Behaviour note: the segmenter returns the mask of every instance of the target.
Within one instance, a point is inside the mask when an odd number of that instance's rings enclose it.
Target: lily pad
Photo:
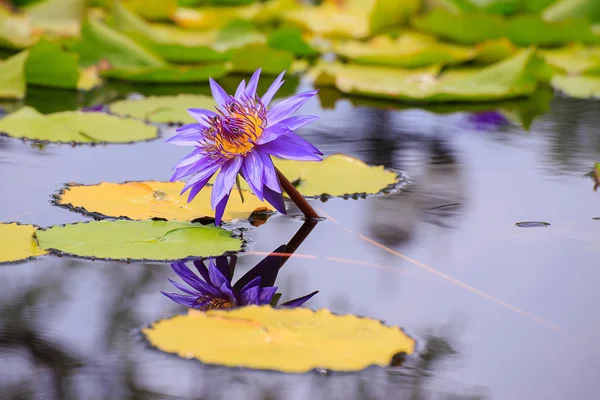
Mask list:
[[[359,194],[376,194],[389,187],[398,184],[398,174],[394,171],[387,170],[382,166],[370,166],[356,158],[341,154],[333,154],[319,162],[286,160],[282,159],[274,159],[275,166],[291,181],[295,181],[297,189],[306,197],[333,196],[339,196]]]
[[[545,21],[559,21],[572,18],[584,18],[596,23],[600,23],[600,3],[596,0],[557,0],[543,11],[542,15]]]
[[[373,365],[384,367],[390,365],[393,356],[402,352],[412,355],[416,342],[399,328],[384,325],[381,321],[349,315],[335,315],[325,309],[314,311],[306,308],[276,309],[269,306],[249,306],[228,311],[212,310],[205,312],[192,311],[187,315],[181,315],[159,321],[142,330],[150,344],[162,351],[188,358],[193,357],[207,364],[211,364],[295,373],[303,373],[318,368],[336,371],[358,371]]]
[[[100,76],[112,79],[133,82],[160,84],[159,83],[169,84],[174,83],[189,83],[208,82],[209,78],[218,79],[226,75],[229,71],[229,67],[223,63],[208,64],[195,66],[179,66],[171,65],[167,66],[149,67],[117,68],[112,68],[101,72]]]
[[[35,44],[41,37],[41,33],[32,26],[30,17],[22,15],[14,15],[0,8],[0,47],[12,50],[21,50],[29,47]]]
[[[399,25],[405,22],[409,16],[415,13],[421,4],[420,0],[352,0],[343,2],[328,0],[317,6],[309,5],[288,12],[283,16],[286,21],[295,23],[316,34],[322,36],[349,38],[364,38],[382,31],[385,27]]]
[[[26,79],[28,84],[54,87],[70,89],[76,89],[79,81],[79,56],[75,53],[70,53],[62,51],[60,45],[45,40],[41,40],[30,50],[30,54],[25,66]]]
[[[0,263],[20,261],[46,254],[46,251],[39,248],[34,238],[37,227],[30,225],[23,225],[16,223],[0,223]]]
[[[189,108],[196,108],[211,109],[215,107],[215,102],[213,98],[208,96],[198,95],[181,94],[176,96],[149,96],[144,98],[133,100],[125,100],[114,102],[109,105],[109,110],[113,113],[122,116],[130,117],[150,121],[156,123],[192,123],[196,121],[185,111]]]
[[[182,7],[177,9],[172,17],[175,23],[185,28],[192,29],[203,29],[220,28],[232,20],[237,19],[241,19],[250,20],[260,13],[262,5],[258,3],[254,3],[249,5],[214,7],[205,7],[196,9],[192,8],[186,8]]]
[[[74,37],[80,34],[81,22],[86,4],[86,0],[43,0],[35,3],[21,9],[31,20],[34,27],[42,29],[46,34],[50,34],[54,36]]]
[[[214,99],[208,96],[198,95],[181,94],[176,96],[149,96],[144,98],[133,100],[125,100],[114,102],[109,105],[109,110],[113,113],[122,116],[135,118],[150,121],[156,123],[179,123],[183,124],[197,122],[185,111],[189,108],[194,108],[213,109],[215,105]]]
[[[538,73],[544,65],[535,55],[534,50],[530,48],[496,64],[481,68],[460,69],[439,73],[439,68],[434,66],[426,69],[416,70],[409,70],[341,64],[321,65],[322,71],[317,67],[317,83],[324,84],[334,83],[337,88],[344,93],[408,101],[435,102],[464,101],[490,101],[531,95],[538,86]]]
[[[111,217],[123,217],[135,220],[140,220],[157,218],[169,220],[188,221],[203,217],[211,217],[215,214],[210,205],[211,187],[207,186],[188,204],[186,195],[180,195],[184,186],[184,182],[168,182],[146,181],[142,182],[110,183],[106,181],[97,185],[69,185],[55,197],[56,204],[67,207],[86,214],[100,215]],[[223,218],[225,222],[239,218],[248,218],[253,212],[260,212],[265,213],[271,211],[268,203],[261,201],[251,193],[244,190],[244,203],[236,193],[231,196]]]
[[[255,71],[259,68],[262,68],[262,73],[267,74],[276,75],[285,70],[290,69],[294,60],[294,56],[291,52],[269,48],[270,47],[259,45],[250,45],[242,48],[231,50],[231,60],[233,71],[241,73],[251,73]]]
[[[93,113],[74,111],[61,112],[45,115],[40,113],[33,108],[26,106],[0,120],[0,131],[11,137],[52,142],[77,143],[126,143],[156,138],[158,134],[158,129],[140,121],[125,119],[102,113]]]
[[[152,221],[104,220],[72,224],[47,228],[36,233],[40,248],[47,250],[51,249],[76,256],[120,260],[126,259],[133,260],[176,260],[192,257],[201,257],[216,256],[229,252],[241,250],[242,244],[241,239],[232,237],[231,232],[213,225],[205,225],[182,222],[166,221]]]
[[[23,99],[26,93],[25,64],[29,55],[29,51],[23,51],[0,63],[0,98],[17,99]]]
[[[586,99],[592,98],[596,99],[600,99],[600,76],[573,76],[556,74],[552,79],[551,84],[554,89],[570,97]]]
[[[302,30],[295,27],[283,27],[270,33],[267,42],[268,46],[272,48],[291,52],[297,56],[306,57],[310,57],[318,55],[318,51],[305,41]]]
[[[539,52],[544,58],[547,63],[562,72],[575,75],[584,74],[588,73],[593,74],[600,73],[600,46],[594,46],[586,47],[580,44],[572,44],[564,48],[556,49],[539,50]]]
[[[475,48],[446,44],[438,41],[435,37],[415,32],[402,33],[396,40],[386,35],[378,36],[367,42],[357,41],[342,42],[334,47],[336,53],[356,63],[391,66],[409,68],[428,66],[434,64],[445,64],[449,65],[462,63],[473,59],[476,54]]]

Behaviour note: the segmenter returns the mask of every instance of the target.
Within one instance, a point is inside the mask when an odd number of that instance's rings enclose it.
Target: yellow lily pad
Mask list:
[[[434,64],[445,64],[449,65],[462,63],[470,60],[477,54],[474,48],[443,43],[438,41],[435,37],[415,32],[405,32],[395,39],[385,35],[378,36],[367,42],[357,41],[347,41],[333,46],[336,53],[356,63],[391,66],[409,68],[422,67]]]
[[[238,251],[242,249],[241,239],[232,237],[230,232],[217,226],[186,222],[145,220],[141,221],[117,220],[103,220],[49,227],[36,232],[39,245],[42,249],[48,250],[52,249],[61,252],[80,257],[91,257],[115,260],[158,260],[165,261],[178,260],[190,257],[201,257],[218,256],[228,252]]]
[[[168,182],[146,181],[142,182],[110,183],[104,182],[97,185],[69,185],[55,197],[56,204],[69,207],[84,213],[112,217],[124,217],[134,220],[140,220],[158,218],[169,220],[188,221],[203,217],[210,217],[215,216],[210,204],[212,186],[206,186],[189,204],[187,200],[188,194],[180,195],[184,186],[184,182]],[[244,203],[239,196],[233,192],[223,215],[224,222],[239,218],[247,218],[254,212],[268,212],[271,208],[269,204],[261,201],[250,192],[244,190]]]
[[[0,263],[20,261],[46,254],[47,252],[39,247],[34,237],[37,227],[30,225],[23,225],[16,223],[0,223]]]
[[[40,38],[43,33],[39,30],[34,28],[29,17],[22,15],[17,15],[9,13],[0,8],[0,47],[15,50],[21,50],[29,47],[35,44]]]
[[[398,174],[393,171],[387,170],[382,166],[370,166],[356,158],[341,154],[333,154],[318,162],[274,159],[275,166],[291,181],[297,181],[297,188],[305,197],[311,197],[327,195],[332,196],[340,196],[358,194],[377,194],[388,187],[398,183]]]
[[[416,12],[420,5],[420,0],[346,0],[342,1],[332,0],[327,0],[317,6],[309,5],[287,12],[284,16],[285,20],[299,25],[321,36],[348,38],[365,38],[373,34],[378,33],[387,27],[401,24],[406,21],[408,17]]]
[[[555,49],[542,49],[538,51],[544,58],[547,63],[562,72],[569,74],[591,74],[600,73],[600,46],[591,46],[587,47],[580,44],[575,43],[566,47]]]
[[[24,99],[26,92],[25,65],[29,55],[29,51],[23,51],[2,62],[0,60],[0,98],[15,99]]]
[[[0,120],[0,132],[12,137],[52,142],[75,143],[126,143],[156,138],[158,134],[158,128],[139,121],[121,118],[103,113],[73,111],[61,112],[44,115],[29,106],[25,106]]]
[[[115,102],[110,104],[109,108],[112,113],[122,116],[140,119],[150,121],[156,123],[192,123],[197,122],[185,111],[189,108],[196,108],[213,109],[215,105],[215,101],[212,97],[200,95],[195,95],[182,94],[175,96],[149,96],[141,99],[133,100],[124,100]]]
[[[600,99],[600,76],[596,75],[597,76],[575,76],[556,74],[558,75],[553,76],[551,83],[554,89],[570,97],[586,99],[594,98],[595,99]]]
[[[543,64],[536,56],[533,49],[529,48],[503,61],[482,68],[456,69],[440,73],[439,65],[423,69],[406,70],[384,67],[376,67],[347,64],[320,64],[314,73],[317,77],[317,84],[333,84],[344,93],[408,101],[439,102],[462,101],[490,101],[531,95],[538,86],[538,74]]]
[[[314,311],[306,308],[276,309],[269,306],[250,306],[231,310],[211,310],[207,312],[193,312],[157,322],[142,331],[150,343],[160,350],[187,358],[195,358],[207,364],[280,371],[290,373],[303,373],[318,368],[336,371],[358,371],[373,365],[384,367],[390,365],[393,356],[399,353],[413,354],[415,341],[397,327],[387,326],[377,320],[349,315],[335,315],[325,309]]]
[[[79,35],[81,27],[81,22],[86,4],[86,0],[45,0],[33,4],[23,8],[23,10],[31,19],[33,26],[42,29],[46,34],[50,34],[54,36],[73,37]]]

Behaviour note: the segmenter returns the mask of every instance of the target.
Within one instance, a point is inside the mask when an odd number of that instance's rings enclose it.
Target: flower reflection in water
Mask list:
[[[508,123],[508,119],[500,112],[496,111],[486,111],[482,112],[470,113],[467,119],[469,124],[477,131],[490,131],[495,130],[500,127]]]
[[[172,284],[183,293],[169,293],[161,292],[170,299],[185,306],[203,311],[214,309],[224,309],[250,305],[268,305],[277,306],[280,296],[277,292],[278,287],[274,286],[279,270],[315,226],[315,222],[306,222],[290,242],[277,248],[243,276],[233,285],[232,281],[238,256],[221,256],[208,261],[208,268],[203,260],[196,260],[192,262],[199,274],[194,273],[187,265],[185,261],[181,261],[171,264],[172,269],[190,288],[169,279]],[[319,292],[315,291],[304,296],[282,303],[281,307],[299,307]]]

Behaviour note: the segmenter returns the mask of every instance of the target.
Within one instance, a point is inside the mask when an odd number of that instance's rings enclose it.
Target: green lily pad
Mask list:
[[[459,64],[473,59],[476,54],[475,48],[447,44],[437,41],[435,37],[415,32],[405,32],[396,39],[384,35],[375,37],[368,42],[356,41],[346,41],[334,46],[336,53],[354,62],[362,64],[382,65],[409,68],[422,67],[434,64]]]
[[[234,72],[245,73],[251,73],[261,67],[263,74],[269,74],[273,75],[280,74],[281,72],[290,68],[294,60],[294,56],[291,52],[269,48],[270,47],[259,45],[250,45],[242,48],[231,50],[231,63]]]
[[[538,72],[543,64],[535,55],[534,50],[529,48],[508,59],[487,67],[455,70],[439,73],[439,68],[435,67],[417,70],[405,70],[382,67],[371,67],[355,65],[334,64],[321,66],[322,70],[317,67],[317,84],[333,83],[343,93],[409,101],[430,102],[468,101],[490,101],[531,95],[538,86]]]
[[[1,8],[0,9],[0,47],[12,50],[21,50],[29,47],[35,44],[41,36],[41,32],[35,30],[32,25],[29,17],[21,15],[13,15]]]
[[[270,33],[267,42],[268,46],[272,48],[291,52],[297,56],[306,57],[310,57],[318,55],[318,51],[306,42],[302,36],[302,31],[295,27],[283,27]]]
[[[569,74],[591,74],[600,73],[600,46],[594,46],[586,47],[580,44],[573,44],[563,48],[555,49],[539,50],[539,52],[544,58],[547,63],[562,72]]]
[[[89,17],[84,23],[82,27],[82,39],[72,45],[72,50],[78,52],[81,57],[81,63],[84,65],[90,65],[95,64],[102,60],[106,60],[115,68],[165,67],[167,65],[165,61],[138,44],[133,40],[127,36],[113,29],[97,19]]]
[[[52,34],[53,36],[72,37],[79,35],[81,26],[81,22],[86,4],[86,0],[45,0],[34,3],[23,8],[22,10],[31,20],[34,27],[41,28],[47,34]]]
[[[152,21],[161,21],[168,20],[175,11],[178,5],[178,0],[125,0],[126,5],[143,18]]]
[[[185,111],[189,108],[196,108],[213,109],[215,105],[214,99],[210,96],[181,94],[176,96],[151,96],[135,100],[124,100],[115,102],[110,104],[109,108],[112,113],[122,116],[135,118],[150,121],[156,123],[190,123],[197,122]]]
[[[251,22],[245,20],[237,19],[231,21],[225,25],[222,29],[218,31],[214,42],[214,46],[219,49],[224,50],[239,48],[249,45],[256,44],[263,44],[267,41],[265,35],[258,30]]]
[[[545,21],[559,21],[572,18],[584,18],[589,20],[594,23],[600,23],[600,3],[596,0],[559,0],[556,1],[543,11],[542,15]]]
[[[420,5],[420,0],[354,0],[341,4],[331,1],[325,2],[317,6],[307,5],[288,12],[284,16],[285,20],[299,25],[321,36],[349,38],[364,38],[380,32],[385,28],[404,23],[408,17],[416,12]]]
[[[206,65],[192,66],[177,66],[173,65],[169,66],[153,67],[121,68],[114,68],[107,70],[101,72],[101,76],[106,78],[133,82],[154,83],[186,83],[207,82],[210,78],[217,79],[226,75],[229,69],[228,65],[221,63],[215,63]]]
[[[593,32],[591,23],[585,19],[571,19],[563,21],[553,22],[544,21],[540,15],[520,15],[513,17],[505,17],[479,12],[455,14],[443,9],[437,8],[423,15],[415,16],[412,20],[412,25],[417,29],[450,40],[463,44],[474,44],[482,41],[506,37],[516,44],[525,46],[530,44],[543,45],[559,45],[574,41],[579,41],[585,43],[600,43],[600,35]]]
[[[76,256],[120,260],[126,259],[135,260],[176,260],[189,257],[216,256],[229,252],[242,251],[242,239],[232,237],[230,232],[222,228],[211,225],[206,225],[169,221],[134,221],[120,220],[114,221],[104,220],[85,223],[78,223],[38,230],[36,234],[40,248],[44,250],[50,249]]]
[[[600,99],[600,76],[580,76],[560,75],[556,74],[552,79],[551,84],[554,89],[570,97],[586,99],[591,98]]]
[[[0,63],[0,98],[15,99],[24,99],[26,92],[25,69],[25,64],[29,55],[29,51],[23,51]]]
[[[28,84],[71,89],[76,89],[79,79],[79,56],[75,53],[63,52],[59,44],[41,40],[30,50],[30,54],[25,66],[25,70],[26,80]]]
[[[126,143],[157,138],[159,129],[139,121],[125,119],[103,113],[71,111],[43,115],[34,109],[26,106],[0,120],[0,131],[11,137],[52,142],[85,143]]]

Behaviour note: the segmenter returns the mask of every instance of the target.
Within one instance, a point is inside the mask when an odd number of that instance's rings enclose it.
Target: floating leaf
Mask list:
[[[204,7],[199,9],[185,8],[178,8],[173,16],[174,21],[179,25],[186,28],[201,29],[220,28],[232,20],[237,19],[244,19],[249,20],[255,17],[260,11],[262,7],[258,2],[252,4],[234,7]]]
[[[210,204],[212,186],[205,187],[189,204],[187,194],[180,195],[184,186],[184,182],[168,182],[146,181],[142,182],[110,183],[106,182],[96,185],[69,185],[56,198],[56,203],[63,206],[74,207],[76,211],[87,213],[99,214],[110,217],[124,217],[135,220],[158,218],[170,220],[189,221],[203,217],[213,217],[214,213]],[[247,218],[255,211],[268,212],[270,206],[249,192],[244,191],[244,202],[242,202],[239,195],[232,194],[223,218],[225,222],[239,218]]]
[[[305,41],[302,35],[302,31],[300,29],[293,27],[282,27],[269,34],[267,43],[269,47],[281,50],[289,51],[298,56],[305,57],[318,56],[319,52]]]
[[[4,11],[0,7],[0,47],[15,50],[21,50],[29,47],[33,45],[39,40],[41,33],[33,28],[29,17],[21,15],[14,15]]]
[[[223,63],[208,64],[195,66],[174,66],[176,65],[153,67],[114,68],[101,72],[101,76],[111,79],[133,82],[154,83],[187,83],[208,82],[209,78],[218,79],[224,76],[228,73],[229,69],[227,65]]]
[[[513,56],[517,51],[517,47],[512,42],[506,38],[488,40],[475,45],[475,49],[476,55],[474,59],[475,62],[483,64],[493,64]]]
[[[79,77],[78,54],[63,52],[59,45],[45,40],[40,40],[30,51],[30,55],[26,63],[25,68],[26,79],[28,84],[71,89],[77,88]]]
[[[87,65],[95,64],[102,60],[107,60],[114,68],[163,67],[167,64],[157,56],[141,46],[127,36],[111,28],[102,22],[95,18],[90,17],[84,23],[82,27],[82,39],[72,45],[72,49],[80,54],[82,64]]]
[[[12,137],[53,142],[98,143],[125,143],[156,138],[158,134],[158,129],[139,121],[125,119],[102,113],[91,113],[75,111],[62,112],[44,115],[30,107],[26,106],[0,120],[0,131]]]
[[[434,64],[458,64],[472,59],[477,54],[473,48],[447,44],[437,41],[434,37],[414,32],[407,32],[394,39],[385,35],[375,37],[368,42],[356,41],[350,41],[344,42],[334,47],[336,53],[356,63],[402,67],[409,68],[422,67]]]
[[[159,21],[164,20],[168,20],[175,11],[178,5],[178,0],[125,0],[127,6],[131,8],[138,15],[147,20],[155,20]]]
[[[22,9],[31,19],[34,26],[54,35],[72,37],[77,36],[80,32],[81,20],[84,13],[85,0],[45,0],[37,2]]]
[[[399,328],[384,325],[381,321],[349,315],[335,315],[325,309],[314,311],[306,308],[276,309],[269,306],[249,306],[232,310],[212,310],[205,312],[192,311],[187,315],[181,315],[159,321],[141,331],[152,345],[165,352],[177,354],[181,357],[198,359],[204,363],[228,366],[281,371],[291,373],[302,373],[318,368],[336,371],[358,371],[373,365],[384,367],[390,365],[393,356],[401,352],[413,354],[415,342]]]
[[[266,42],[266,38],[251,22],[237,19],[231,21],[227,24],[218,32],[214,43],[215,47],[222,50],[238,48],[253,44],[263,44]]]
[[[285,20],[295,23],[321,36],[357,38],[364,38],[381,31],[387,27],[401,24],[420,7],[420,0],[352,0],[340,3],[339,1],[329,0],[317,6],[307,5],[296,10],[290,11],[284,15]]]
[[[228,252],[241,250],[241,239],[231,237],[231,232],[215,226],[169,221],[154,221],[150,220],[140,221],[117,220],[117,221],[104,220],[85,223],[78,223],[38,230],[37,236],[40,247],[46,250],[51,249],[77,256],[109,259],[162,260],[176,260],[191,257],[200,257],[217,256]]]
[[[358,159],[342,154],[333,154],[318,162],[274,159],[274,164],[290,181],[298,181],[297,188],[303,195],[308,197],[326,195],[339,196],[363,193],[370,194],[375,194],[392,185],[398,184],[397,173],[386,169],[382,166],[370,166]]]
[[[496,64],[482,68],[451,70],[439,74],[439,69],[434,67],[420,70],[405,70],[380,67],[335,64],[326,66],[317,79],[318,83],[328,84],[332,81],[339,90],[345,93],[401,100],[436,102],[459,101],[489,101],[530,95],[537,89],[538,75],[544,65],[535,56],[534,50],[530,48]]]
[[[0,223],[0,263],[20,261],[45,254],[47,252],[39,248],[34,238],[34,233],[37,228],[32,225],[23,225],[16,223]]]
[[[571,97],[587,99],[588,98],[593,98],[600,99],[600,76],[573,76],[556,74],[552,79],[551,83],[553,88],[566,95]]]
[[[544,58],[547,63],[552,66],[563,72],[576,75],[590,73],[600,73],[600,46],[585,47],[580,44],[572,44],[564,48],[556,49],[539,50],[539,52]]]
[[[190,123],[197,122],[185,111],[189,108],[194,108],[213,109],[215,105],[214,99],[208,96],[183,94],[175,96],[151,96],[134,100],[124,100],[115,102],[109,105],[109,109],[113,113],[123,116],[146,120],[156,123]]]
[[[600,3],[596,0],[559,0],[556,1],[543,11],[542,15],[545,21],[559,21],[572,18],[584,18],[596,23],[600,23]]]
[[[26,92],[25,69],[25,64],[29,55],[29,51],[23,51],[0,63],[0,98],[17,99],[24,99]]]
[[[231,50],[231,62],[233,67],[233,71],[243,73],[251,73],[261,67],[264,74],[269,74],[274,75],[290,68],[294,59],[294,55],[289,52],[270,48],[266,46],[256,45],[250,45],[242,48]]]

